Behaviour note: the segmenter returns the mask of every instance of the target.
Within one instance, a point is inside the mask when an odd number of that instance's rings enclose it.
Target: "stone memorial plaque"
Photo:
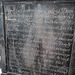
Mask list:
[[[2,3],[0,1],[0,70],[4,72],[5,70],[5,46],[4,43],[5,45],[4,40],[4,33],[3,20],[3,14]]]
[[[40,1],[42,2],[38,1],[36,2],[32,1],[34,2],[6,2],[5,5],[5,16],[6,34],[7,42],[8,62],[8,71],[13,73],[17,73],[23,75],[69,75],[70,65],[70,61],[72,49],[73,44],[74,28],[74,9],[74,3],[66,2],[55,2],[53,3],[49,1],[44,1],[46,2]]]

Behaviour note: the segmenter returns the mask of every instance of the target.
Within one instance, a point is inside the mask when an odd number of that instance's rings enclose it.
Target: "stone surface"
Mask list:
[[[70,63],[72,49],[73,44],[74,30],[74,13],[75,6],[74,8],[74,3],[67,3],[69,2],[59,3],[60,2],[56,3],[46,2],[40,1],[42,2],[9,2],[5,3],[5,19],[7,43],[7,52],[9,53],[8,56],[8,71],[15,73],[20,73],[23,75],[66,75],[70,74],[72,69],[70,68],[71,64]],[[74,66],[75,66],[74,64],[71,65]],[[73,62],[71,62],[71,63],[75,63]]]

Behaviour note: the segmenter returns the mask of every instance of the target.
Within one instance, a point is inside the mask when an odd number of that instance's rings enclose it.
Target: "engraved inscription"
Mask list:
[[[27,75],[31,74],[31,70],[33,72],[32,75],[68,75],[70,60],[71,53],[72,49],[73,38],[74,34],[74,9],[73,5],[69,4],[65,4],[63,5],[62,3],[58,4],[56,3],[52,4],[47,2],[45,4],[42,2],[31,2],[19,3],[15,2],[17,3],[10,3],[9,6],[7,2],[6,4],[5,11],[6,14],[5,15],[7,38],[7,46],[9,53],[9,61],[8,59],[9,65],[9,70],[12,72],[22,73],[23,75],[27,74]]]

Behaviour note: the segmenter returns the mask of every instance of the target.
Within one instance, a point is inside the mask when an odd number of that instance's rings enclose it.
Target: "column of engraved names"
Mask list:
[[[26,42],[29,30],[31,23],[27,22],[29,21],[33,18],[31,17],[32,18],[28,17],[33,14],[32,13],[31,11],[27,11],[30,10],[27,8],[31,6],[29,5],[30,4],[26,5],[26,9],[25,6],[25,4],[20,4],[16,3],[18,4],[9,5],[8,9],[9,10],[7,15],[6,13],[6,17],[7,29],[7,40],[8,44],[9,56],[9,65],[10,71],[15,72],[23,72],[21,70],[26,67],[24,67],[25,65],[24,60],[27,60],[22,56],[23,52],[23,48]],[[27,52],[26,53],[27,55]]]
[[[44,28],[44,33],[49,35],[43,37],[42,39],[44,48],[45,50],[43,52],[44,56],[43,56],[45,63],[47,63],[45,68],[47,69],[48,74],[54,74],[58,73],[59,74],[63,74],[67,75],[68,73],[69,66],[70,60],[70,55],[72,47],[73,33],[73,23],[74,25],[73,19],[74,17],[73,10],[71,10],[71,8],[66,7],[62,7],[59,9],[55,9],[49,10],[48,8],[48,11],[50,15],[44,16],[44,27],[41,28],[40,26],[41,29]],[[45,45],[49,46],[49,50],[47,50]],[[46,41],[43,40],[45,39],[47,40],[48,38],[47,44]],[[40,20],[39,22],[41,22]],[[49,40],[49,44],[48,42]],[[50,41],[51,40],[53,41]],[[47,57],[44,57],[45,56]]]

